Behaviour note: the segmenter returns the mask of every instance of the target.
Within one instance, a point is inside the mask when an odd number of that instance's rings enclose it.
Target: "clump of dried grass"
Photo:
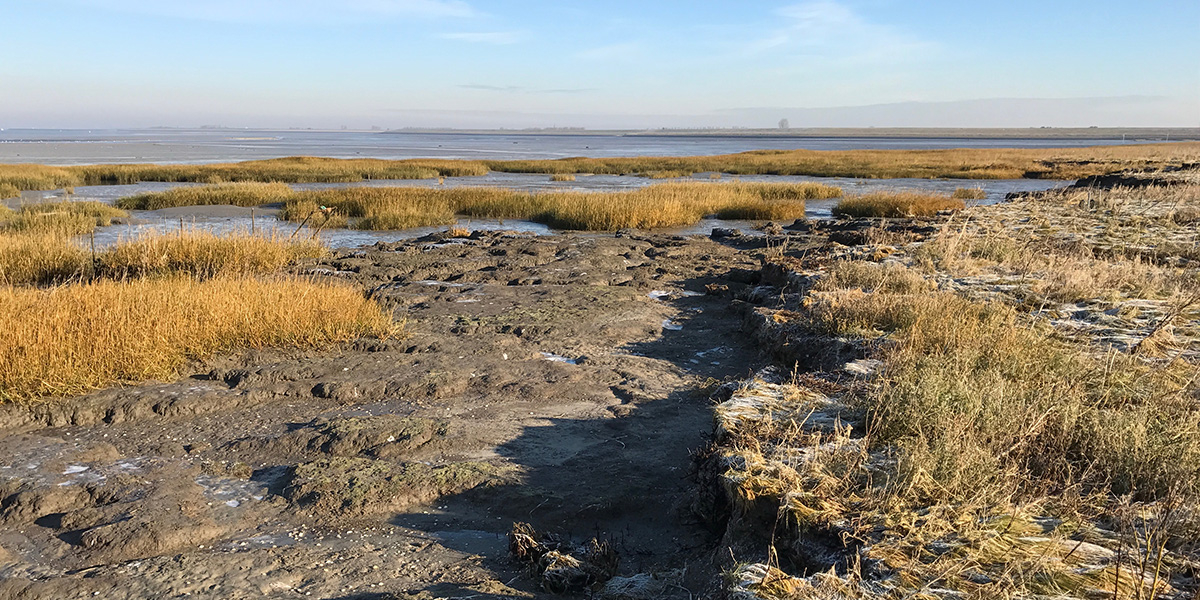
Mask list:
[[[950,198],[964,200],[979,200],[986,199],[987,195],[983,189],[979,188],[957,188],[952,194]]]
[[[943,211],[962,210],[965,206],[962,200],[939,195],[914,192],[879,192],[843,198],[832,210],[833,215],[841,217],[873,217],[892,218],[923,217],[932,216]]]

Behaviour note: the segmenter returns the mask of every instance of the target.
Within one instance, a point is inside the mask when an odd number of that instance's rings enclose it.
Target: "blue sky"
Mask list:
[[[515,0],[158,0],[0,0],[0,127],[195,126],[209,124],[274,127],[462,126],[467,127],[585,126],[590,127],[772,126],[782,117],[796,126],[940,125],[947,126],[1200,126],[1200,3],[1196,1],[905,2],[886,0],[821,0],[809,2],[626,1],[542,2]]]

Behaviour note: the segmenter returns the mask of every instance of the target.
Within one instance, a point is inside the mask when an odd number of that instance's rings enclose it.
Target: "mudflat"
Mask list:
[[[753,342],[740,333],[741,315],[728,309],[728,299],[706,291],[745,288],[757,264],[753,256],[727,243],[660,235],[533,236],[480,232],[464,238],[430,238],[338,253],[298,271],[351,281],[408,319],[403,339],[364,342],[320,353],[248,352],[199,365],[178,382],[137,384],[32,407],[4,406],[0,412],[3,488],[0,598],[130,598],[193,595],[228,598],[274,596],[352,597],[366,591],[488,597],[541,593],[508,558],[505,535],[516,521],[563,535],[611,539],[631,572],[682,569],[710,542],[708,531],[679,513],[693,491],[690,453],[704,445],[713,420],[705,385],[746,376],[767,364]]]

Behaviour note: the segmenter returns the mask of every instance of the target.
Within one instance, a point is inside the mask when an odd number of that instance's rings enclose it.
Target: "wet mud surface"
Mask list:
[[[719,541],[687,509],[696,488],[691,458],[713,429],[710,391],[722,382],[742,379],[772,362],[746,332],[732,296],[749,293],[757,278],[766,239],[680,237],[634,233],[599,236],[535,236],[489,232],[466,238],[431,238],[342,251],[296,270],[357,285],[407,321],[403,339],[362,341],[329,351],[297,354],[255,350],[197,365],[177,381],[131,385],[33,407],[3,407],[0,424],[0,598],[299,597],[342,598],[550,597],[509,558],[507,534],[516,522],[577,540],[607,539],[620,558],[618,574],[677,572],[662,594],[687,598],[707,582],[712,572],[696,565]]]

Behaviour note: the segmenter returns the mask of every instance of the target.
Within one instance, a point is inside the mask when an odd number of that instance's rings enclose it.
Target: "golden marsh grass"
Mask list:
[[[35,233],[57,233],[63,235],[75,235],[87,233],[99,226],[111,225],[114,220],[129,217],[125,211],[103,203],[92,201],[65,201],[49,203],[31,204],[22,206],[16,211],[10,211],[6,216],[0,215],[0,231]]]
[[[116,207],[128,210],[155,210],[172,207],[212,205],[231,205],[245,207],[252,207],[284,201],[294,193],[291,187],[284,183],[241,182],[189,187],[178,187],[158,192],[145,193],[121,198],[114,203]]]
[[[318,258],[326,252],[319,242],[308,240],[289,240],[273,237],[269,238],[241,232],[215,234],[201,229],[170,234],[146,234],[121,242],[99,254],[97,258],[97,268],[99,276],[115,279],[184,274],[200,278],[271,273],[304,258]]]
[[[0,200],[14,198],[21,196],[21,189],[10,183],[0,183]]]
[[[368,180],[409,179],[427,179],[442,176],[470,176],[487,174],[488,169],[484,164],[473,161],[452,161],[425,159],[410,160],[342,159],[301,156],[266,160],[198,165],[103,165],[68,167],[84,185],[122,184],[150,181],[214,183],[229,182],[345,183]]]
[[[393,335],[396,326],[390,316],[354,288],[287,278],[266,280],[244,277],[221,277],[203,281],[181,278],[97,282],[46,289],[0,288],[0,365],[0,401],[22,401],[79,394],[118,382],[173,378],[186,362],[237,349],[267,347],[300,348],[319,347],[360,337]]]
[[[625,192],[551,192],[535,193],[488,187],[429,188],[423,187],[352,187],[324,190],[292,191],[284,198],[282,184],[226,184],[138,195],[136,206],[175,206],[185,203],[221,204],[268,199],[285,202],[282,219],[298,222],[308,219],[315,227],[324,224],[325,216],[317,210],[322,206],[336,208],[328,227],[351,226],[360,229],[392,230],[454,223],[457,215],[486,218],[531,220],[567,230],[614,230],[628,227],[651,228],[691,225],[710,214],[725,219],[802,219],[805,199],[840,197],[841,188],[814,183],[679,182],[653,185]]]
[[[735,174],[784,175],[875,178],[1074,179],[1126,169],[1153,169],[1200,160],[1200,143],[1182,143],[1072,148],[820,151],[804,150],[765,150],[718,156],[676,157],[576,158],[552,160],[508,161],[336,159],[304,156],[235,163],[196,165],[97,165],[62,167],[20,164],[0,164],[0,184],[10,184],[22,190],[47,190],[79,185],[123,184],[150,181],[216,183],[238,181],[271,182],[346,182],[387,179],[410,179],[482,175],[490,171],[556,174],[636,174],[657,173],[672,177],[704,172]]]
[[[791,175],[864,178],[1073,179],[1125,169],[1155,168],[1200,160],[1200,143],[1185,143],[1077,148],[1007,149],[889,150],[820,151],[808,150],[765,150],[726,155],[690,157],[587,158],[531,161],[486,161],[491,170],[503,172],[629,174],[661,172],[688,174],[707,172],[748,175]]]
[[[856,196],[846,197],[839,201],[832,210],[833,216],[846,217],[872,217],[895,218],[931,216],[941,211],[962,209],[966,206],[962,200],[939,195],[916,192],[877,192]]]
[[[199,230],[174,233],[147,233],[100,251],[94,255],[62,232],[0,233],[0,285],[36,285],[59,284],[96,278],[123,279],[188,274],[198,278],[209,278],[221,275],[243,275],[273,273],[300,259],[320,257],[326,251],[320,242],[261,237],[242,232],[216,234]]]
[[[65,281],[83,276],[91,266],[90,256],[78,245],[72,242],[69,237],[56,233],[40,233],[8,234],[0,233],[0,285],[38,285]]]
[[[78,174],[69,167],[59,167],[31,164],[0,164],[0,185],[8,185],[21,190],[52,190],[81,184],[82,182]]]

